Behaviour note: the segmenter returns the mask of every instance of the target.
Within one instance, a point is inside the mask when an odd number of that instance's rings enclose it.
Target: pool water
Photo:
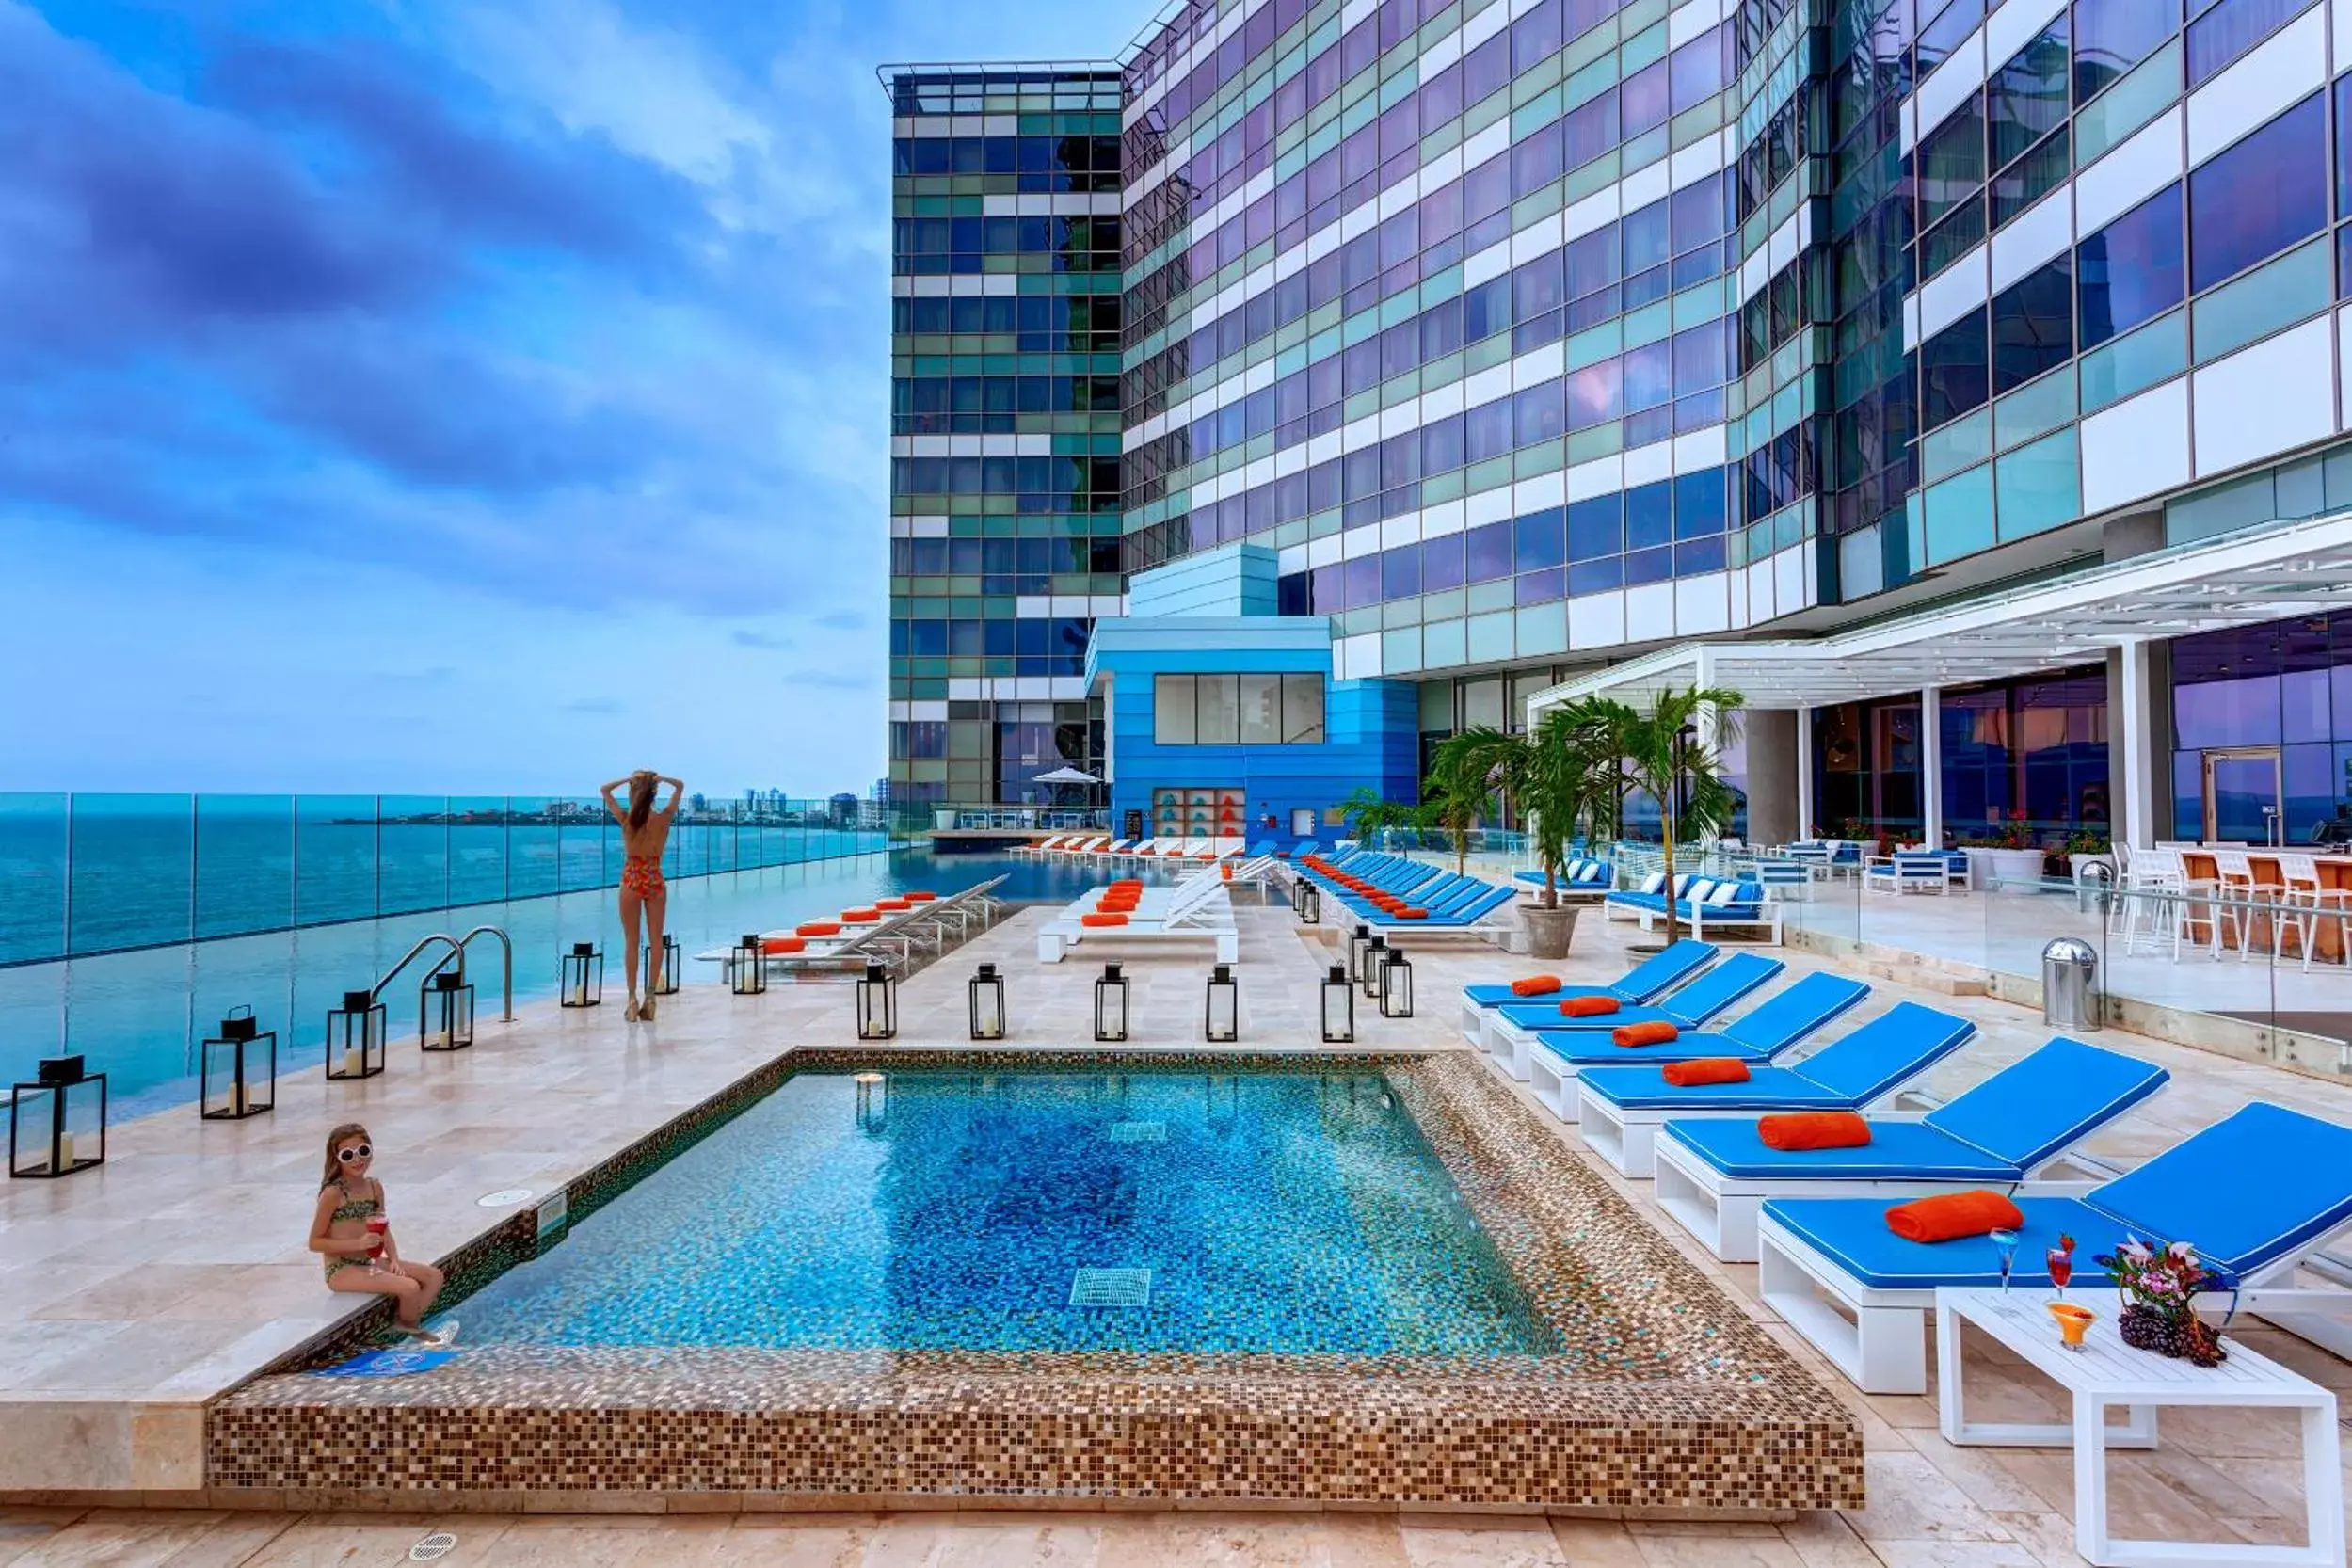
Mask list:
[[[460,1307],[468,1342],[575,1346],[729,1346],[1032,1352],[1097,1351],[1482,1356],[1557,1353],[1556,1338],[1527,1300],[1418,1129],[1378,1072],[1262,1071],[1233,1074],[1123,1070],[1108,1072],[898,1072],[861,1087],[849,1073],[804,1073],[576,1225],[562,1245],[497,1279]],[[1148,1296],[1136,1304],[1073,1305],[1073,1291],[1142,1284]]]
[[[489,923],[505,928],[514,942],[516,1005],[552,998],[559,954],[573,940],[593,939],[604,950],[607,996],[616,1002],[622,991],[622,941],[614,889],[602,888],[0,968],[0,1082],[33,1079],[39,1058],[65,1051],[84,1053],[92,1071],[106,1071],[118,1118],[184,1103],[196,1097],[200,1044],[231,1007],[251,1005],[263,1028],[280,1032],[280,1075],[318,1070],[327,1013],[345,991],[372,984],[421,936]],[[785,928],[911,888],[951,892],[1003,873],[1000,896],[1015,902],[1065,902],[1119,873],[1103,863],[986,855],[936,856],[922,849],[673,879],[667,926],[687,955],[682,984],[717,984],[720,966],[695,962],[692,953],[729,944],[745,931]],[[420,966],[385,994],[394,1056],[414,1040]],[[497,948],[486,938],[470,957],[483,1019],[497,1016]],[[494,1032],[476,1048],[496,1048]]]

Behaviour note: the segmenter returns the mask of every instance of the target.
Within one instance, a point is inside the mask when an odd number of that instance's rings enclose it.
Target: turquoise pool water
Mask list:
[[[862,1089],[848,1073],[802,1074],[580,1224],[550,1253],[502,1276],[458,1308],[468,1342],[580,1346],[734,1346],[1025,1352],[1116,1351],[1432,1356],[1558,1353],[1556,1336],[1535,1313],[1416,1125],[1378,1072],[1260,1071],[1227,1075],[1119,1069],[1109,1072],[896,1072]]]
[[[615,892],[600,889],[40,963],[0,967],[0,1070],[9,1081],[31,1079],[39,1058],[64,1050],[86,1054],[92,1070],[106,1070],[118,1117],[195,1098],[200,1044],[228,1009],[245,1004],[280,1036],[280,1075],[317,1070],[326,1016],[345,991],[371,984],[423,935],[491,923],[507,929],[514,942],[517,1005],[553,997],[558,953],[575,940],[596,940],[605,951],[608,993],[621,994],[621,937]],[[1065,901],[1115,873],[1100,867],[994,856],[944,856],[911,848],[892,853],[680,879],[672,882],[668,926],[686,952],[727,944],[744,932],[790,925],[913,888],[950,892],[1003,872],[1003,895],[1017,902]],[[414,984],[403,982],[385,997],[395,1051],[413,1036],[417,1006]],[[497,946],[477,942],[471,962],[484,1018],[497,1015]],[[717,965],[685,964],[682,984],[715,984]]]

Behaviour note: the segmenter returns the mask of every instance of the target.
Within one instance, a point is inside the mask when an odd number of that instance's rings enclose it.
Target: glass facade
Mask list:
[[[894,804],[986,803],[1051,798],[1035,776],[1068,765],[1101,772],[1101,714],[1085,697],[1082,663],[1095,615],[1115,614],[1123,587],[1119,493],[1121,326],[1120,84],[1115,71],[1010,68],[890,72],[894,114],[889,789]]]
[[[2111,817],[2106,679],[2104,666],[2088,666],[2016,680],[1944,689],[1938,696],[1943,823],[1950,842],[1981,842],[2019,825],[2040,841],[2056,844],[2073,832],[2105,833]],[[1924,832],[1922,702],[1914,696],[1814,710],[1815,827],[1836,838],[1915,840]]]
[[[918,798],[1016,792],[1034,767],[1100,756],[1072,679],[1089,624],[1130,574],[1240,539],[1277,552],[1282,612],[1332,616],[1336,678],[1416,680],[1424,747],[1523,676],[1570,674],[1672,642],[1834,625],[1927,597],[1943,568],[2039,539],[2018,568],[2046,566],[2052,532],[2169,501],[2338,439],[2335,344],[2301,349],[2352,286],[2351,73],[2338,80],[2318,0],[1197,0],[1172,8],[1114,69],[952,68],[888,74],[897,102],[892,784]],[[2089,822],[2094,780],[2020,761],[1981,767],[1984,801],[2054,825]],[[2222,389],[2294,348],[2324,426],[2265,418]],[[1872,718],[1849,738],[1857,755],[1901,755],[1899,720]],[[1011,704],[1049,732],[1033,751],[999,716]],[[2137,451],[2189,454],[2142,484]],[[1917,808],[1873,796],[1891,821]]]
[[[2352,615],[2338,614],[2180,639],[2172,643],[2173,831],[2178,838],[2309,842],[2313,828],[2352,797]]]

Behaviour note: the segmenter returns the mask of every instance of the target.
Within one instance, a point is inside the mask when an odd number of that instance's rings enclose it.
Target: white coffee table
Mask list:
[[[2081,1352],[2065,1349],[2047,1306],[2056,1293],[2048,1289],[1944,1288],[1936,1290],[1940,1421],[1943,1435],[1953,1444],[2074,1448],[2076,1549],[2092,1563],[2121,1568],[2194,1563],[2340,1568],[2345,1564],[2344,1508],[2334,1394],[2232,1339],[2224,1365],[2209,1368],[2125,1346],[2117,1329],[2120,1302],[2115,1290],[2100,1288],[2069,1291],[2068,1298],[2098,1313]],[[2309,1544],[2301,1547],[2112,1539],[2108,1531],[2105,1451],[2112,1447],[2154,1447],[2156,1408],[2164,1405],[2283,1408],[2300,1411]],[[2067,1424],[1972,1423],[1965,1417],[1960,1338],[1963,1320],[1991,1335],[2072,1395],[2073,1419]],[[2130,1413],[2126,1425],[2110,1428],[2107,1413],[2118,1406]]]

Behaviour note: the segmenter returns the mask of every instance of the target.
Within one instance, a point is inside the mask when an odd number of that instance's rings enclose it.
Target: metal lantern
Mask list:
[[[1368,926],[1359,921],[1354,927],[1349,938],[1348,972],[1352,980],[1361,984],[1364,967],[1363,953],[1372,939]]]
[[[1352,1043],[1354,1036],[1354,986],[1344,965],[1333,964],[1320,986],[1321,1036],[1324,1043]]]
[[[728,984],[732,994],[739,996],[762,994],[767,986],[762,938],[756,933],[745,933],[730,951],[725,964]]]
[[[1125,1042],[1128,1036],[1129,1012],[1129,984],[1117,963],[1109,963],[1094,987],[1094,1039],[1098,1042]]]
[[[1402,951],[1391,949],[1385,953],[1380,973],[1379,998],[1381,1016],[1390,1018],[1408,1018],[1413,1016],[1413,985],[1411,966]]]
[[[14,1083],[10,1096],[8,1169],[11,1177],[44,1179],[66,1176],[105,1162],[108,1103],[107,1075],[85,1073],[82,1055],[42,1059],[35,1081]],[[94,1089],[96,1109],[94,1128],[86,1111]]]
[[[994,963],[981,963],[968,982],[969,1021],[969,1037],[976,1041],[1002,1040],[1006,1034],[1006,1012],[1004,981]]]
[[[648,995],[664,996],[675,994],[680,989],[682,952],[676,936],[664,935],[662,947],[661,981],[658,985],[648,984]],[[648,977],[651,971],[652,948],[648,943],[645,948],[644,956]]]
[[[604,957],[593,942],[574,942],[561,962],[561,1005],[566,1008],[584,1008],[600,1005]]]
[[[1320,923],[1320,895],[1319,886],[1303,876],[1294,882],[1294,907],[1301,924],[1312,926]]]
[[[467,1048],[473,1045],[476,988],[466,981],[462,969],[445,969],[435,973],[420,994],[420,1048],[426,1051],[454,1051]]]
[[[1238,984],[1228,965],[1216,964],[1206,986],[1204,1038],[1210,1043],[1231,1043],[1239,1040],[1239,997]]]
[[[1380,970],[1389,952],[1385,937],[1376,935],[1372,936],[1361,954],[1361,966],[1357,976],[1366,1000],[1377,1000],[1380,994]]]
[[[277,1037],[274,1032],[261,1032],[249,1006],[240,1006],[222,1018],[217,1035],[201,1042],[200,1067],[200,1115],[204,1119],[242,1119],[269,1112],[273,1108],[277,1060]]]
[[[342,1007],[328,1014],[325,1068],[328,1080],[357,1080],[374,1077],[384,1071],[387,1035],[385,1007],[376,1001],[372,988],[345,992]]]
[[[863,1040],[891,1039],[896,1035],[895,1001],[895,983],[885,965],[870,961],[856,986],[857,1037]]]

